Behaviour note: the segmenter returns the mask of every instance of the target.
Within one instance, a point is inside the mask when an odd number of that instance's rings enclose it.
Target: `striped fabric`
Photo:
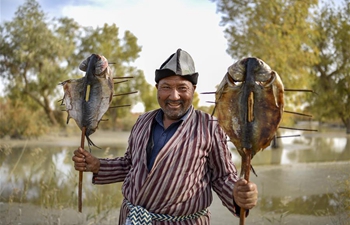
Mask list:
[[[124,156],[113,159],[100,159],[101,166],[98,174],[94,174],[93,183],[98,184],[106,184],[116,182],[124,182],[122,191],[125,198],[121,206],[119,224],[124,224],[130,210],[125,202],[129,201],[134,205],[141,206],[151,213],[175,216],[183,216],[190,215],[209,207],[212,201],[212,189],[216,192],[223,203],[232,213],[237,214],[232,195],[234,184],[238,178],[236,169],[231,159],[231,154],[227,146],[226,137],[223,131],[209,114],[191,108],[188,118],[183,122],[170,140],[160,151],[150,172],[147,168],[147,160],[146,147],[150,132],[152,121],[158,110],[145,113],[139,117],[132,130],[128,143],[128,147]],[[153,225],[198,225],[209,224],[210,213],[196,219],[177,222],[161,221],[152,221]]]

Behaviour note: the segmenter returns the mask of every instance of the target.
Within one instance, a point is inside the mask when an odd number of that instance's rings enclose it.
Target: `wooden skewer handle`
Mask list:
[[[249,149],[243,148],[243,153],[244,151],[245,155],[246,156],[242,157],[242,168],[246,168],[243,170],[245,171],[244,176],[244,178],[248,183],[250,178],[251,160],[251,150]],[[244,225],[245,224],[246,210],[247,209],[241,208],[240,209],[240,225]]]
[[[83,172],[81,171],[79,171],[79,175],[78,192],[78,208],[79,212],[82,212],[82,188],[83,176]],[[84,144],[86,131],[86,127],[83,127],[82,129],[81,142],[80,147],[84,149]]]
[[[81,171],[79,171],[79,179],[78,194],[78,209],[81,214],[82,211],[82,188],[83,172]]]

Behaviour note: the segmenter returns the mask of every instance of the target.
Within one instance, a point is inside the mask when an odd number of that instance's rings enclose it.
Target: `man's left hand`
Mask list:
[[[244,179],[240,179],[235,183],[233,191],[234,201],[235,199],[236,204],[242,208],[246,209],[250,209],[256,206],[258,197],[258,192],[256,184],[251,182],[248,182]]]

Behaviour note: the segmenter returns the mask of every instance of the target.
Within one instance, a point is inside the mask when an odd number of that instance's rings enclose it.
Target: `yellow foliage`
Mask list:
[[[35,111],[31,109],[26,108],[25,104],[19,100],[15,101],[7,98],[0,100],[0,112],[1,110],[0,119],[0,125],[1,123],[0,132],[0,139],[7,136],[11,138],[28,138],[37,137],[46,132],[48,127],[44,118],[46,118],[42,111]]]

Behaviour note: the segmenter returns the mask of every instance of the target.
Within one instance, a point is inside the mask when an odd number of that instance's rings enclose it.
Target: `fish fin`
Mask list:
[[[254,169],[252,165],[251,164],[251,169],[255,176],[258,177],[258,176]]]
[[[216,103],[215,105],[212,112],[211,116],[215,116],[214,115],[216,108]]]
[[[220,94],[218,98],[218,99],[215,100],[215,103],[211,116],[214,116],[216,109],[217,104],[221,98],[222,94],[222,92],[220,92]]]
[[[91,146],[93,146],[99,149],[101,149],[101,147],[99,147],[93,143],[93,141],[89,138],[90,137],[86,135],[86,138],[88,142],[88,145],[91,153],[90,145]]]
[[[224,86],[228,84],[224,82],[228,76],[227,72],[223,80],[220,84],[218,89],[219,90],[215,92],[216,94],[215,107],[214,105],[213,111],[211,115],[214,116],[217,104],[218,104],[221,98],[224,91]]]

